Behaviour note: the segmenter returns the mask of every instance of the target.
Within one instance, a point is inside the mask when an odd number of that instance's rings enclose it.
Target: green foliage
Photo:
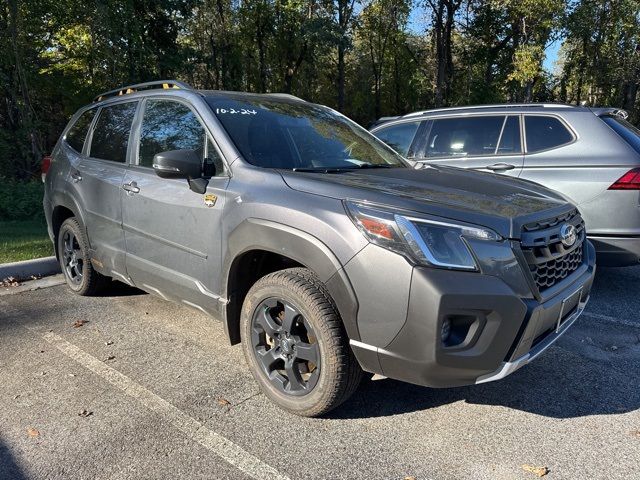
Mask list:
[[[287,92],[339,109],[365,126],[379,117],[438,106],[518,101],[554,101],[608,105],[627,109],[636,123],[640,120],[640,2],[634,0],[393,0],[141,0],[86,2],[75,0],[7,0],[0,5],[0,88],[4,99],[0,104],[0,176],[24,181],[37,177],[42,156],[51,151],[70,115],[99,92],[130,83],[162,78],[180,78],[199,88],[268,92]],[[560,61],[554,73],[543,70],[544,52],[553,41],[562,42]]]
[[[44,186],[42,182],[36,181],[22,182],[0,177],[0,221],[11,220],[36,219],[43,219],[44,217],[42,204],[44,192]]]

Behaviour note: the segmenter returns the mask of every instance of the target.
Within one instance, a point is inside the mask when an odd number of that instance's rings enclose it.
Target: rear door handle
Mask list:
[[[515,167],[514,165],[503,163],[497,163],[484,167],[487,169],[494,171],[505,171],[514,169]]]
[[[76,171],[70,173],[70,175],[73,182],[76,183],[82,180],[82,177],[80,173]]]
[[[136,194],[140,192],[140,189],[135,181],[123,185],[122,188],[129,194]]]

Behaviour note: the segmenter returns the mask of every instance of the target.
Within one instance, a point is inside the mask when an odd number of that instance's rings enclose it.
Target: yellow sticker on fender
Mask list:
[[[217,200],[217,196],[213,194],[205,194],[204,197],[204,202],[207,207],[214,207]]]

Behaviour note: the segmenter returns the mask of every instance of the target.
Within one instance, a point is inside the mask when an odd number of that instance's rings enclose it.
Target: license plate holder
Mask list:
[[[582,299],[582,293],[583,289],[582,287],[565,298],[562,302],[559,314],[556,323],[556,333],[560,331],[565,322],[568,317],[568,314],[565,318],[565,313],[571,312],[575,307],[579,306]]]

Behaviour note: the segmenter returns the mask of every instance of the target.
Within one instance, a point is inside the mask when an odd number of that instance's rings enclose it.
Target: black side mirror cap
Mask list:
[[[189,180],[197,179],[202,177],[202,163],[200,157],[195,150],[186,149],[182,150],[176,150],[161,152],[154,156],[152,165],[155,172],[160,178],[183,178]]]

